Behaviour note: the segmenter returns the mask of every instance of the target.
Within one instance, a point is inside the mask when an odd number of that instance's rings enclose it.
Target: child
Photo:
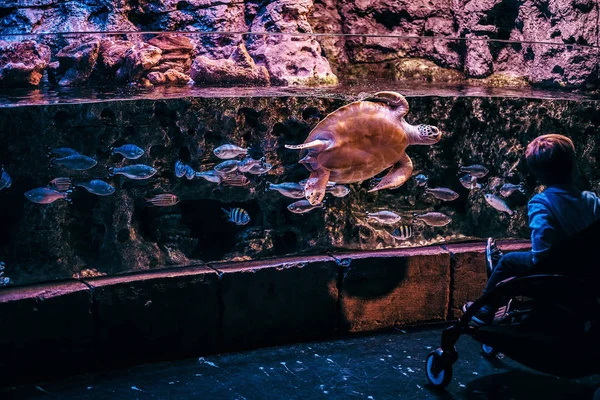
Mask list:
[[[535,266],[546,258],[551,247],[565,240],[600,219],[600,199],[593,193],[579,190],[573,186],[573,175],[575,168],[575,151],[572,141],[563,135],[550,134],[536,137],[527,147],[526,154],[527,164],[537,180],[547,187],[543,192],[532,197],[528,204],[529,225],[531,230],[532,251],[528,252],[516,252],[503,255],[492,238],[488,239],[486,250],[486,263],[491,275],[484,290],[484,294],[490,291],[500,282],[511,277],[525,275]],[[471,318],[474,325],[484,325],[493,322],[495,309],[485,306]]]

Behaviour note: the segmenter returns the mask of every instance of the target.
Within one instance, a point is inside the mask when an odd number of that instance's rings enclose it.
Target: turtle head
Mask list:
[[[441,131],[437,127],[430,125],[426,125],[422,124],[417,126],[416,135],[417,136],[414,141],[414,144],[419,144],[426,145],[435,144],[441,139],[442,135]]]

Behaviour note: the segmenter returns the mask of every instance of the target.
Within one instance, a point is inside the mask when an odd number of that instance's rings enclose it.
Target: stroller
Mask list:
[[[600,221],[552,249],[546,262],[538,264],[531,274],[501,282],[491,291],[477,299],[466,311],[459,321],[442,332],[441,347],[431,352],[426,359],[426,372],[428,380],[434,388],[445,388],[452,380],[452,365],[459,359],[455,345],[461,335],[468,334],[480,343],[484,357],[491,358],[500,352],[512,359],[534,370],[565,378],[577,378],[600,373],[600,250]],[[496,313],[496,317],[491,325],[476,327],[469,325],[472,316],[486,304],[507,304],[502,312]],[[600,387],[595,393],[600,396]]]

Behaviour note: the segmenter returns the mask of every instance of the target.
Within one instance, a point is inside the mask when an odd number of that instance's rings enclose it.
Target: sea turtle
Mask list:
[[[414,165],[404,151],[408,145],[431,145],[441,140],[441,132],[437,127],[426,125],[412,126],[403,119],[409,109],[408,101],[399,93],[387,91],[377,93],[373,96],[344,106],[325,117],[310,133],[302,145],[285,145],[286,149],[302,149],[300,162],[312,173],[305,186],[305,196],[312,205],[322,202],[325,194],[327,182],[346,183],[360,182],[374,176],[391,167],[392,168],[370,192],[402,186],[411,176]]]

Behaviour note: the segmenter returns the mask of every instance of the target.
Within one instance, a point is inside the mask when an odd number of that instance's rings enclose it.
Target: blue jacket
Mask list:
[[[593,192],[581,191],[570,185],[555,185],[532,197],[528,204],[529,225],[531,230],[532,250],[532,260],[534,264],[543,259],[552,245],[562,242],[574,234],[584,229],[600,219],[600,200]]]

